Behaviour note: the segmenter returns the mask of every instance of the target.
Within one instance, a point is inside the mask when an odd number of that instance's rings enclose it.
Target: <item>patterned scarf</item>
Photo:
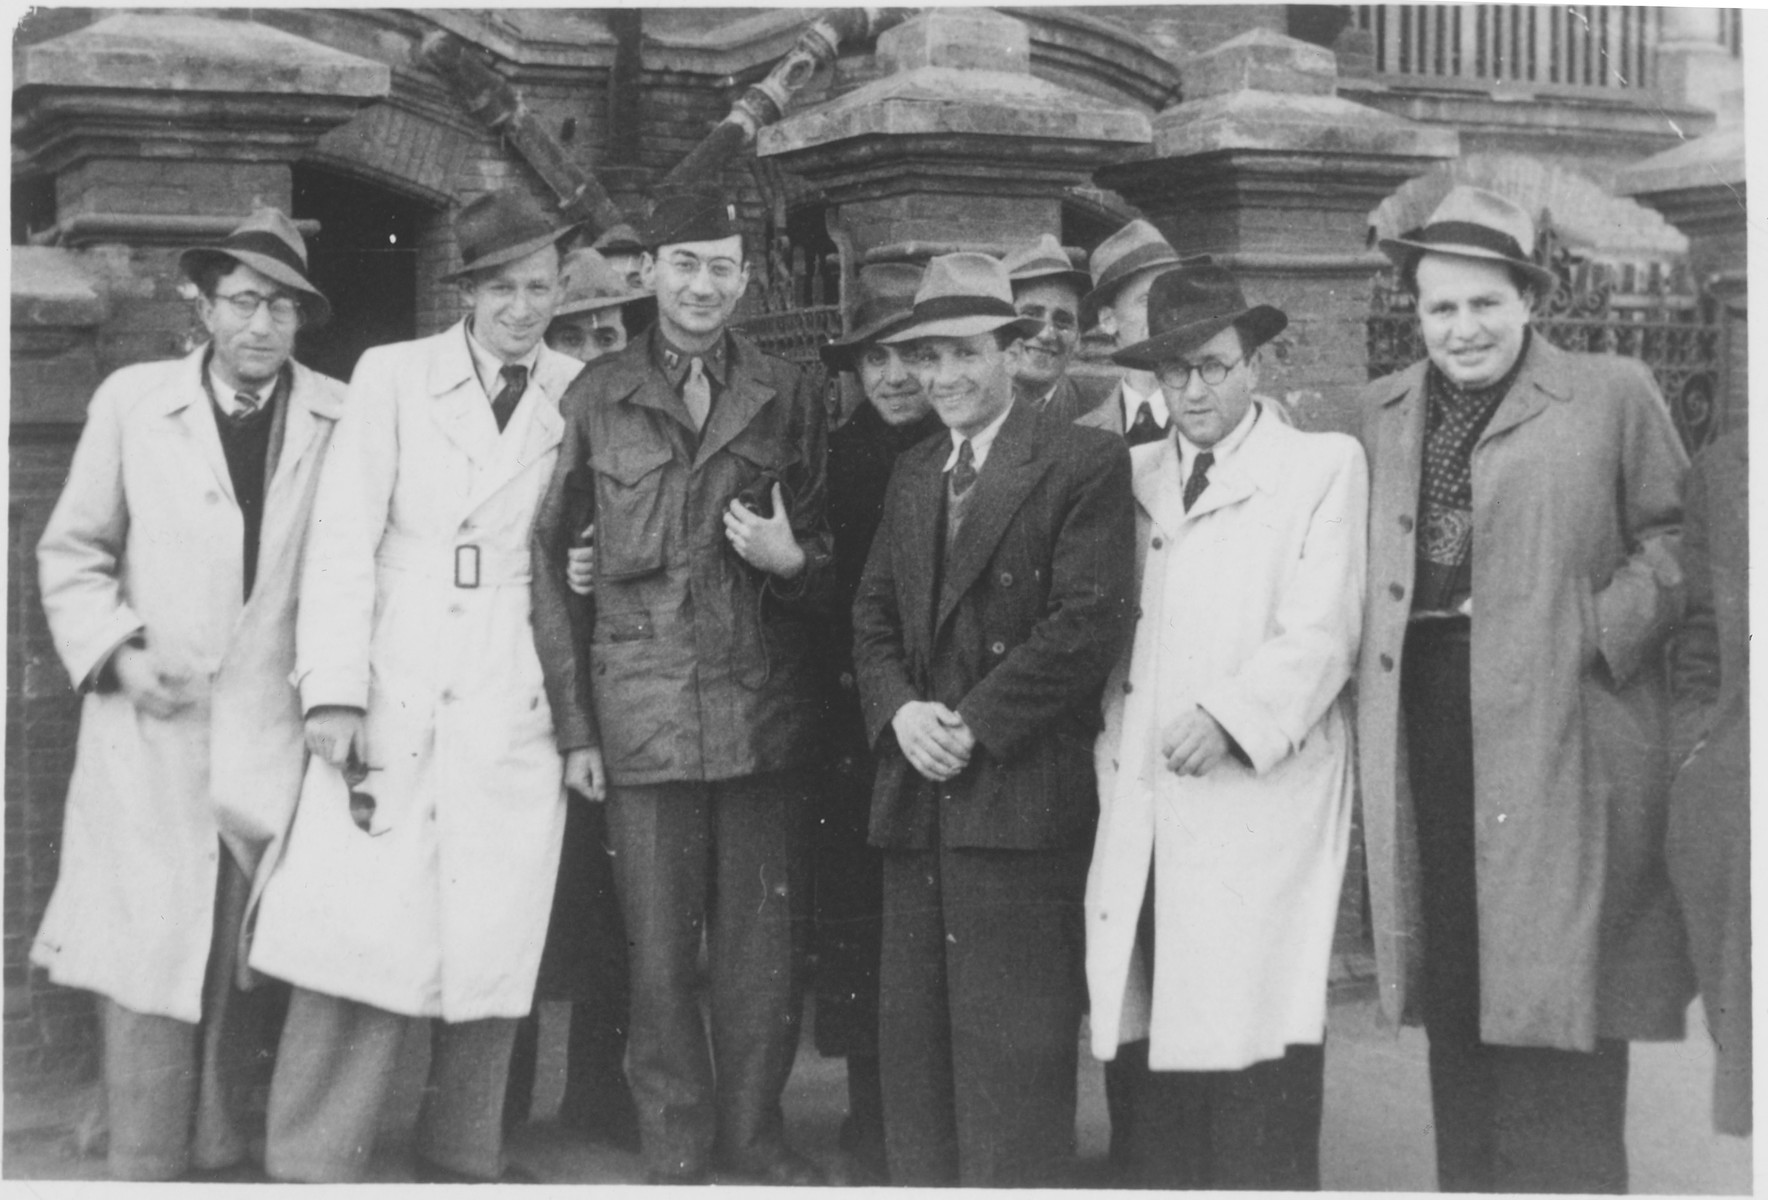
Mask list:
[[[1413,607],[1417,610],[1443,611],[1457,607],[1471,591],[1471,548],[1472,518],[1471,455],[1478,441],[1510,389],[1528,355],[1532,331],[1525,331],[1522,351],[1504,378],[1482,388],[1463,388],[1450,381],[1433,363],[1426,372],[1427,413],[1418,518],[1417,575]]]

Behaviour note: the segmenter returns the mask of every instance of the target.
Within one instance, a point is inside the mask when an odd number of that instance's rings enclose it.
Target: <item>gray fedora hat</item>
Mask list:
[[[1013,302],[1011,284],[1004,262],[985,253],[959,252],[932,258],[917,290],[909,323],[875,339],[883,344],[895,344],[927,337],[967,337],[1008,328],[1020,338],[1036,335],[1043,322],[1019,316]]]
[[[1034,243],[1014,249],[1004,256],[1003,260],[1011,283],[1017,285],[1040,279],[1057,279],[1072,286],[1078,295],[1084,295],[1092,286],[1092,278],[1087,272],[1074,267],[1066,252],[1054,235],[1044,234]]]
[[[205,262],[218,257],[231,259],[300,294],[307,325],[313,327],[324,324],[332,314],[329,301],[307,278],[308,263],[305,242],[292,221],[280,209],[265,206],[255,209],[247,219],[220,242],[185,249],[178,255],[181,272],[193,281]]]
[[[1149,221],[1137,217],[1097,245],[1089,257],[1092,289],[1083,296],[1079,315],[1082,326],[1089,329],[1097,320],[1099,311],[1110,303],[1119,289],[1144,270],[1188,264],[1193,265],[1212,261],[1208,255],[1181,256]]]
[[[1558,277],[1531,258],[1536,238],[1535,222],[1521,206],[1493,192],[1463,184],[1452,189],[1432,213],[1426,225],[1396,238],[1381,238],[1379,247],[1401,270],[1420,253],[1434,253],[1503,263],[1519,270],[1537,286],[1543,296],[1550,294],[1558,287]]]
[[[463,265],[443,278],[444,282],[465,279],[476,272],[520,260],[550,244],[555,244],[573,232],[577,224],[558,225],[544,206],[525,190],[515,187],[505,187],[476,197],[461,208],[455,217],[454,228]]]
[[[1148,297],[1149,338],[1111,354],[1114,363],[1141,370],[1156,371],[1161,363],[1181,358],[1230,326],[1238,328],[1245,339],[1248,354],[1287,327],[1287,315],[1271,305],[1248,306],[1236,278],[1225,268],[1212,263],[1176,267],[1156,279]]]
[[[863,348],[908,323],[911,318],[915,297],[924,273],[922,266],[909,263],[878,263],[862,267],[858,274],[848,315],[850,331],[820,346],[819,353],[824,363],[831,371],[850,368],[856,356]]]
[[[582,247],[566,255],[561,265],[561,285],[562,299],[554,311],[554,319],[654,299],[652,292],[630,287],[624,275],[616,271],[603,255],[592,248]]]

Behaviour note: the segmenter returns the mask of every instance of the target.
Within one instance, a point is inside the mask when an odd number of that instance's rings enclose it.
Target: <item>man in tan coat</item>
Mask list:
[[[296,800],[302,763],[300,712],[293,687],[295,583],[315,484],[342,402],[342,386],[291,359],[296,330],[326,320],[330,305],[307,279],[304,242],[284,213],[262,208],[224,240],[181,255],[209,341],[181,360],[127,366],[106,380],[95,396],[63,492],[38,547],[42,599],[58,653],[84,699],[75,768],[68,795],[59,879],[31,956],[57,983],[98,992],[114,1178],[162,1180],[241,1167],[253,1137],[244,1112],[252,1053],[266,1054],[274,1038],[262,993],[235,987],[241,926],[253,873]]]

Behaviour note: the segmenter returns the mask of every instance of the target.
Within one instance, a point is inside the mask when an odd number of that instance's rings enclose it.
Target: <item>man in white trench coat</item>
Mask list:
[[[1173,435],[1132,449],[1133,489],[1138,503],[1140,596],[1133,646],[1105,688],[1105,728],[1097,742],[1100,818],[1087,892],[1087,961],[1094,1053],[1107,1062],[1122,1054],[1140,1078],[1122,1155],[1129,1185],[1189,1189],[1317,1189],[1328,966],[1351,817],[1352,745],[1343,692],[1355,661],[1363,602],[1367,479],[1362,449],[1347,435],[1297,432],[1255,396],[1257,349],[1287,325],[1281,310],[1247,305],[1233,276],[1218,265],[1187,264],[1157,278],[1148,298],[1149,338],[1115,353],[1117,363],[1155,374],[1172,410]]]
[[[209,341],[180,360],[131,365],[110,376],[95,394],[63,491],[38,548],[42,600],[58,653],[84,698],[57,884],[31,955],[56,983],[99,993],[112,1176],[122,1179],[216,1178],[243,1165],[253,1136],[245,1121],[252,1066],[274,1041],[275,996],[235,987],[238,945],[252,874],[296,801],[302,764],[300,712],[293,687],[295,589],[314,486],[342,404],[343,386],[292,361],[297,328],[326,320],[330,305],[307,279],[305,243],[283,212],[261,208],[225,239],[180,255]]]
[[[558,299],[560,229],[527,194],[508,188],[467,203],[456,221],[468,318],[434,337],[372,349],[361,357],[315,505],[297,627],[297,675],[312,763],[285,853],[262,898],[250,965],[294,985],[270,1099],[267,1169],[276,1179],[348,1182],[365,1169],[404,1033],[420,1018],[435,1018],[429,1083],[415,1141],[419,1181],[482,1181],[503,1177],[501,1111],[516,1020],[529,1013],[552,899],[565,813],[553,724],[530,623],[528,531],[562,439],[558,400],[582,364],[541,343]],[[599,758],[587,754],[575,787],[587,794],[599,790]],[[366,774],[350,795],[334,767]]]

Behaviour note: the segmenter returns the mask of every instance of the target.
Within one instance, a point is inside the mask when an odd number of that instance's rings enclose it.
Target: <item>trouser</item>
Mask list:
[[[292,992],[270,1097],[266,1169],[273,1178],[286,1181],[336,1183],[358,1182],[366,1172],[406,1031],[427,1023],[431,1029],[431,1061],[417,1125],[415,1152],[420,1159],[464,1175],[493,1181],[502,1172],[502,1104],[516,1020],[495,1018],[453,1023],[406,1016],[295,986]]]
[[[897,1186],[1047,1186],[1062,1183],[1073,1158],[1078,1036],[1083,992],[1082,902],[1089,859],[1088,851],[934,850],[884,852],[885,921],[881,973],[880,1040],[886,1148],[890,1180]]]
[[[251,883],[224,845],[220,845],[212,943],[205,974],[202,1021],[197,1024],[133,1011],[104,996],[99,1001],[109,1133],[108,1163],[113,1177],[124,1180],[167,1180],[195,1169],[214,1170],[238,1164],[249,1155],[252,1117],[261,1111],[253,1093],[267,1083],[287,988],[271,982],[246,993],[235,985],[240,931]]]
[[[630,943],[632,985],[628,1069],[646,1166],[660,1176],[696,1176],[713,1164],[744,1172],[767,1166],[786,1152],[780,1099],[797,1049],[810,898],[806,820],[814,772],[799,768],[726,781],[611,787],[607,814],[620,902]],[[704,931],[710,967],[711,1044],[700,1007],[697,964]]]
[[[1321,1044],[1289,1045],[1282,1057],[1231,1071],[1165,1071],[1146,1068],[1146,1042],[1129,1069],[1140,1071],[1133,1114],[1126,1132],[1124,1183],[1134,1187],[1171,1189],[1307,1191],[1319,1189],[1319,1139],[1323,1104],[1324,1048]]]
[[[1593,1052],[1487,1044],[1480,1038],[1480,987],[1473,739],[1467,623],[1431,622],[1414,626],[1407,639],[1401,688],[1419,852],[1425,938],[1421,1003],[1427,1036],[1440,1189],[1447,1191],[1624,1193],[1627,1186],[1625,1124],[1628,1057],[1626,1042],[1601,1039]]]

